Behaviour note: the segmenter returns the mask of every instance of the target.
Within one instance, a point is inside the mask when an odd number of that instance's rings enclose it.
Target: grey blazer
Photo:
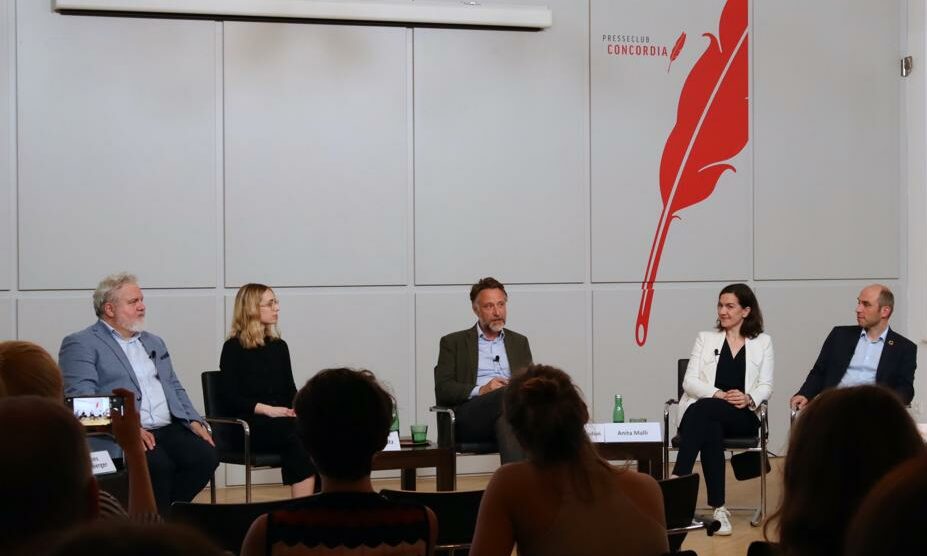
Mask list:
[[[64,338],[59,353],[59,363],[63,376],[66,396],[108,394],[115,388],[125,388],[135,393],[137,402],[141,402],[141,392],[136,376],[123,350],[112,336],[108,327],[102,321]],[[175,373],[165,344],[161,338],[148,332],[141,332],[140,340],[146,351],[151,354],[166,398],[169,410],[173,418],[188,426],[191,421],[204,421],[193,405]]]

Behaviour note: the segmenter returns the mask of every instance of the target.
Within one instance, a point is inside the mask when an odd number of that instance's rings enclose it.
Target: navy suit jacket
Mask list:
[[[123,350],[113,337],[109,328],[101,321],[63,339],[59,353],[59,362],[64,380],[66,396],[108,394],[115,388],[125,388],[135,393],[137,402],[141,402],[141,392],[137,378]],[[170,413],[174,419],[188,426],[191,421],[203,421],[190,400],[173,369],[169,353],[162,339],[154,334],[142,332],[139,338],[147,353],[152,354],[159,380],[163,388]]]
[[[797,394],[804,396],[810,400],[826,388],[837,386],[842,379],[854,354],[862,329],[858,326],[837,326],[830,333],[824,343],[817,359],[806,380]],[[905,404],[909,404],[914,396],[913,378],[916,367],[916,355],[917,347],[913,342],[889,329],[876,372],[876,383],[896,391]]]

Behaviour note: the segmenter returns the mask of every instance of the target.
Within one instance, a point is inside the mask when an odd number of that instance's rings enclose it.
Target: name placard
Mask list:
[[[398,431],[391,431],[388,437],[387,443],[383,450],[384,451],[400,451],[401,449],[399,435]]]
[[[93,475],[99,475],[118,472],[111,457],[107,450],[91,452],[91,457],[92,471]]]
[[[593,443],[647,442],[662,442],[662,431],[660,422],[637,422],[635,423],[590,423],[586,425],[586,431]]]

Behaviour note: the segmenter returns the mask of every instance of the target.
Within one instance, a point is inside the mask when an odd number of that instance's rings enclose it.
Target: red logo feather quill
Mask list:
[[[675,43],[672,50],[670,54],[669,61],[667,69],[667,74],[669,71],[673,61],[675,61],[680,54],[684,46],[686,38],[686,33],[682,32]]]
[[[722,10],[718,38],[709,33],[703,35],[709,39],[708,47],[692,68],[684,84],[679,98],[676,123],[665,144],[660,166],[659,181],[663,207],[653,241],[642,287],[642,293],[635,330],[636,342],[642,347],[646,341],[653,298],[653,287],[670,224],[677,217],[677,212],[705,200],[711,195],[721,175],[727,170],[737,170],[725,162],[739,153],[747,143],[749,130],[748,65],[748,0],[728,0]]]

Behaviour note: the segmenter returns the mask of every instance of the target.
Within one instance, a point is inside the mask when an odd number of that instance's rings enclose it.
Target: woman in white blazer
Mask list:
[[[715,508],[714,518],[722,524],[716,535],[731,535],[730,514],[725,505],[725,466],[722,438],[755,435],[760,424],[755,410],[761,402],[767,400],[772,392],[774,359],[771,339],[763,330],[762,314],[753,291],[746,284],[730,284],[720,291],[717,309],[717,331],[700,331],[692,350],[683,383],[684,392],[679,403],[679,450],[673,474],[679,476],[691,473],[696,457],[701,453],[702,472],[706,483],[708,503]]]

